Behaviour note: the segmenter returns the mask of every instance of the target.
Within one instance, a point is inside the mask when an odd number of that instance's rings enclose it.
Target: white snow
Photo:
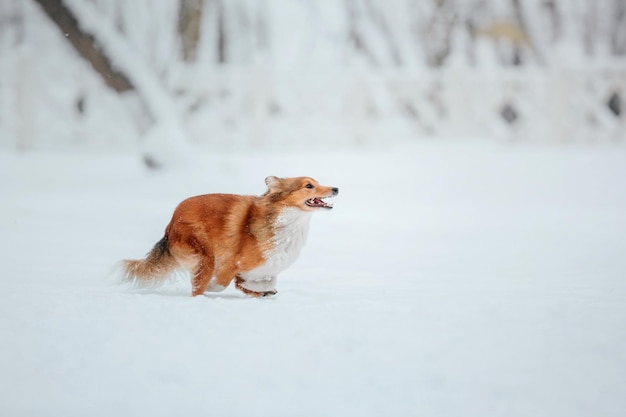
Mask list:
[[[430,143],[387,151],[306,153],[214,154],[200,157],[204,163],[182,171],[146,173],[134,156],[110,155],[0,152],[0,353],[0,416],[195,416],[538,416],[622,416],[626,406],[626,162],[624,147],[570,148],[444,144]],[[231,288],[222,293],[192,298],[187,278],[154,290],[120,287],[111,271],[118,259],[143,256],[160,237],[174,207],[185,197],[206,192],[263,193],[266,175],[307,175],[342,189],[332,211],[313,214],[308,242],[297,262],[279,276],[275,298],[252,299]]]

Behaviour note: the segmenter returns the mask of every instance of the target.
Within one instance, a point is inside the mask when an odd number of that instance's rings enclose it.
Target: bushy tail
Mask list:
[[[140,260],[126,260],[122,261],[123,273],[124,271],[123,280],[140,287],[153,287],[162,284],[167,278],[177,267],[177,263],[169,250],[167,235],[157,242],[144,259]]]

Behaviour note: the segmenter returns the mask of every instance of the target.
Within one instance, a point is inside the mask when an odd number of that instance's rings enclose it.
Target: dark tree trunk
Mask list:
[[[626,0],[614,0],[611,33],[611,48],[614,55],[626,55]]]
[[[181,41],[181,49],[183,61],[192,62],[197,59],[197,50],[201,32],[201,25],[204,1],[202,0],[180,0],[179,9],[178,30]]]
[[[540,64],[544,64],[545,62],[540,52],[533,41],[527,25],[521,2],[521,0],[512,0],[513,12],[518,26],[524,34],[525,33],[528,40],[528,44],[527,46],[533,53]],[[514,60],[514,65],[518,66],[523,64],[521,56],[521,45],[515,45]]]
[[[217,0],[217,20],[218,38],[217,63],[223,64],[227,62],[227,33],[225,12],[225,8],[221,0]]]
[[[102,78],[107,86],[118,92],[122,92],[135,89],[134,87],[125,75],[115,69],[109,59],[98,46],[94,38],[90,35],[82,31],[77,20],[70,10],[65,6],[61,0],[33,0],[39,4],[46,14],[80,55],[90,63],[94,69]]]

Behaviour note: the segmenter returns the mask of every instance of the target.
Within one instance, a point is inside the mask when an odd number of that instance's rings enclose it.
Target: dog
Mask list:
[[[297,258],[307,238],[312,212],[332,209],[332,205],[323,200],[338,195],[339,188],[320,185],[317,181],[309,177],[283,178],[270,176],[265,179],[267,190],[262,196],[249,196],[230,194],[209,194],[192,197],[181,202],[176,209],[162,239],[156,243],[144,260],[122,260],[124,281],[141,286],[155,286],[161,284],[174,272],[180,269],[190,271],[192,283],[192,296],[224,290],[234,280],[237,289],[251,297],[268,297],[276,294],[276,283],[277,275],[291,265]]]

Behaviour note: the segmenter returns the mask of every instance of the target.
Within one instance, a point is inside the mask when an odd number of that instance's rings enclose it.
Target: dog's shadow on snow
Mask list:
[[[140,295],[158,296],[193,299],[225,300],[247,300],[256,299],[241,293],[231,292],[215,293],[207,292],[202,295],[202,297],[192,297],[189,290],[180,288],[170,288],[172,289],[160,288],[155,289],[147,288],[130,288],[125,291],[129,294]],[[262,298],[262,300],[271,300],[275,298],[273,297]]]
[[[247,300],[245,301],[254,300],[265,300],[269,301],[277,299],[274,297],[253,297],[245,295],[246,294],[228,293],[223,294],[217,293],[204,293],[203,295],[205,298],[217,300],[217,299],[240,300]]]

